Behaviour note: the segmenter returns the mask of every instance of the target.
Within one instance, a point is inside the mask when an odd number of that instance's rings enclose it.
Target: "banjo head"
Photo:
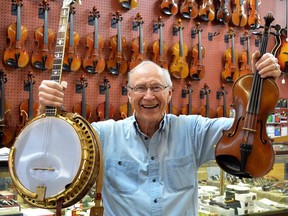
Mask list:
[[[63,207],[67,207],[79,201],[88,192],[95,182],[99,173],[100,155],[100,142],[97,135],[86,120],[77,114],[67,114],[68,116],[57,115],[56,117],[49,117],[42,115],[35,118],[26,125],[16,139],[9,155],[9,170],[12,180],[16,187],[17,192],[21,195],[24,200],[37,207],[44,208],[56,208],[57,200],[63,199]]]

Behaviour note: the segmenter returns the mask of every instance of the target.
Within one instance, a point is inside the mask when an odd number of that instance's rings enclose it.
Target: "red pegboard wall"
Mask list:
[[[142,16],[144,22],[143,27],[143,36],[150,46],[154,41],[158,39],[158,34],[153,34],[153,25],[158,16],[162,16],[165,25],[163,30],[164,34],[164,39],[170,47],[179,40],[178,36],[173,36],[172,31],[174,25],[181,16],[179,14],[175,16],[169,16],[165,15],[160,11],[159,0],[138,0],[138,7],[132,10],[127,10],[122,8],[117,0],[83,0],[81,5],[75,5],[76,9],[76,13],[74,17],[74,30],[78,32],[81,37],[77,50],[82,58],[86,53],[84,36],[93,32],[93,26],[88,26],[88,16],[93,7],[96,6],[100,13],[99,24],[99,33],[105,40],[105,45],[102,52],[102,56],[107,60],[110,52],[108,45],[109,38],[117,33],[117,30],[111,28],[111,15],[118,10],[123,14],[123,20],[121,24],[122,30],[122,36],[126,38],[127,44],[127,48],[126,52],[128,60],[131,56],[130,43],[134,38],[138,37],[138,31],[132,31],[132,23],[135,15],[139,12]],[[199,81],[192,81],[192,87],[193,91],[192,96],[193,106],[198,108],[206,102],[199,99],[199,90],[207,83],[211,90],[210,99],[210,107],[215,110],[218,106],[222,104],[222,100],[216,100],[216,91],[224,84],[228,92],[227,99],[228,106],[232,101],[231,89],[232,84],[223,82],[221,78],[221,73],[223,66],[223,56],[226,49],[230,47],[230,43],[224,43],[224,36],[228,30],[228,25],[221,25],[214,22],[201,22],[202,31],[202,44],[205,50],[205,55],[203,61],[206,71],[204,78]],[[19,123],[19,105],[24,99],[28,99],[28,92],[24,91],[24,80],[27,80],[27,74],[31,71],[35,74],[34,101],[38,101],[38,87],[42,80],[46,79],[50,79],[51,71],[40,71],[33,68],[30,64],[24,68],[14,69],[3,64],[3,55],[5,50],[9,45],[6,40],[7,36],[7,27],[12,23],[16,22],[16,16],[11,16],[11,0],[1,0],[0,5],[0,12],[2,16],[0,24],[0,45],[1,49],[0,54],[1,59],[0,66],[4,71],[7,76],[7,82],[5,85],[5,95],[7,102],[11,105],[12,117],[10,124],[15,128]],[[81,69],[76,72],[63,72],[62,80],[68,81],[68,88],[65,93],[65,107],[67,111],[72,111],[74,104],[81,101],[81,94],[76,94],[75,86],[77,81],[83,75],[87,78],[88,84],[86,91],[86,96],[87,102],[92,108],[92,120],[97,120],[96,106],[105,101],[105,96],[99,94],[99,86],[105,75],[111,83],[110,94],[110,102],[115,108],[115,119],[119,119],[119,106],[127,100],[126,96],[121,95],[122,85],[126,85],[127,75],[111,75],[106,70],[100,74],[89,74]],[[25,43],[25,49],[29,52],[30,56],[36,48],[34,41],[34,32],[36,28],[43,25],[43,20],[38,18],[38,7],[42,0],[23,0],[22,14],[21,17],[22,23],[28,30],[28,37]],[[275,19],[274,24],[279,24],[283,27],[286,27],[285,16],[286,1],[276,0],[277,1],[262,0],[260,8],[261,21],[268,11],[273,12]],[[180,111],[181,106],[188,103],[188,99],[181,98],[181,91],[189,80],[189,77],[185,79],[173,79],[174,88],[173,97],[173,104]],[[48,1],[50,6],[49,16],[49,27],[57,33],[62,2],[59,0]],[[183,42],[188,45],[189,54],[193,46],[199,41],[190,37],[190,32],[197,22],[194,20],[186,20],[182,19],[183,27]],[[240,53],[245,50],[245,46],[240,44],[240,37],[244,32],[244,28],[235,27],[234,31],[236,35],[235,40],[235,50]],[[279,82],[281,97],[287,97],[287,87],[282,85],[280,81]],[[214,37],[212,41],[208,41],[208,32],[214,33],[219,31],[219,35]],[[254,44],[255,36],[251,37],[251,52],[258,49]],[[274,45],[274,38],[271,36],[269,47],[270,50]],[[172,58],[170,51],[168,52],[168,59],[171,64]],[[151,49],[148,49],[148,57],[151,58],[152,54]],[[191,57],[187,56],[187,61],[191,62]]]

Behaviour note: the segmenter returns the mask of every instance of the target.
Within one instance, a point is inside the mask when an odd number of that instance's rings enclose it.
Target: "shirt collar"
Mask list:
[[[166,113],[165,113],[163,118],[160,123],[159,126],[158,130],[160,131],[164,130],[165,126],[166,128],[167,121],[167,117]],[[136,120],[135,116],[135,112],[134,111],[132,118],[133,118],[132,121],[134,125],[134,126],[137,131],[142,133]]]

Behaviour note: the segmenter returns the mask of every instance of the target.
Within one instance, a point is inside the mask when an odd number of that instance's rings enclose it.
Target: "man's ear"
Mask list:
[[[131,102],[131,92],[129,90],[127,94],[129,102],[130,104]]]
[[[171,100],[172,96],[172,89],[170,89],[169,91],[168,100],[168,104]]]

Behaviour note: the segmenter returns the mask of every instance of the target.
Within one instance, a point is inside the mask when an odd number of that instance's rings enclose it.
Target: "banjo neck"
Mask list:
[[[64,55],[65,49],[65,42],[67,31],[69,17],[70,7],[69,5],[63,5],[61,12],[57,37],[53,64],[51,76],[51,80],[60,83],[61,81],[62,72]],[[46,108],[46,116],[56,116],[57,112],[57,108],[48,106]]]

